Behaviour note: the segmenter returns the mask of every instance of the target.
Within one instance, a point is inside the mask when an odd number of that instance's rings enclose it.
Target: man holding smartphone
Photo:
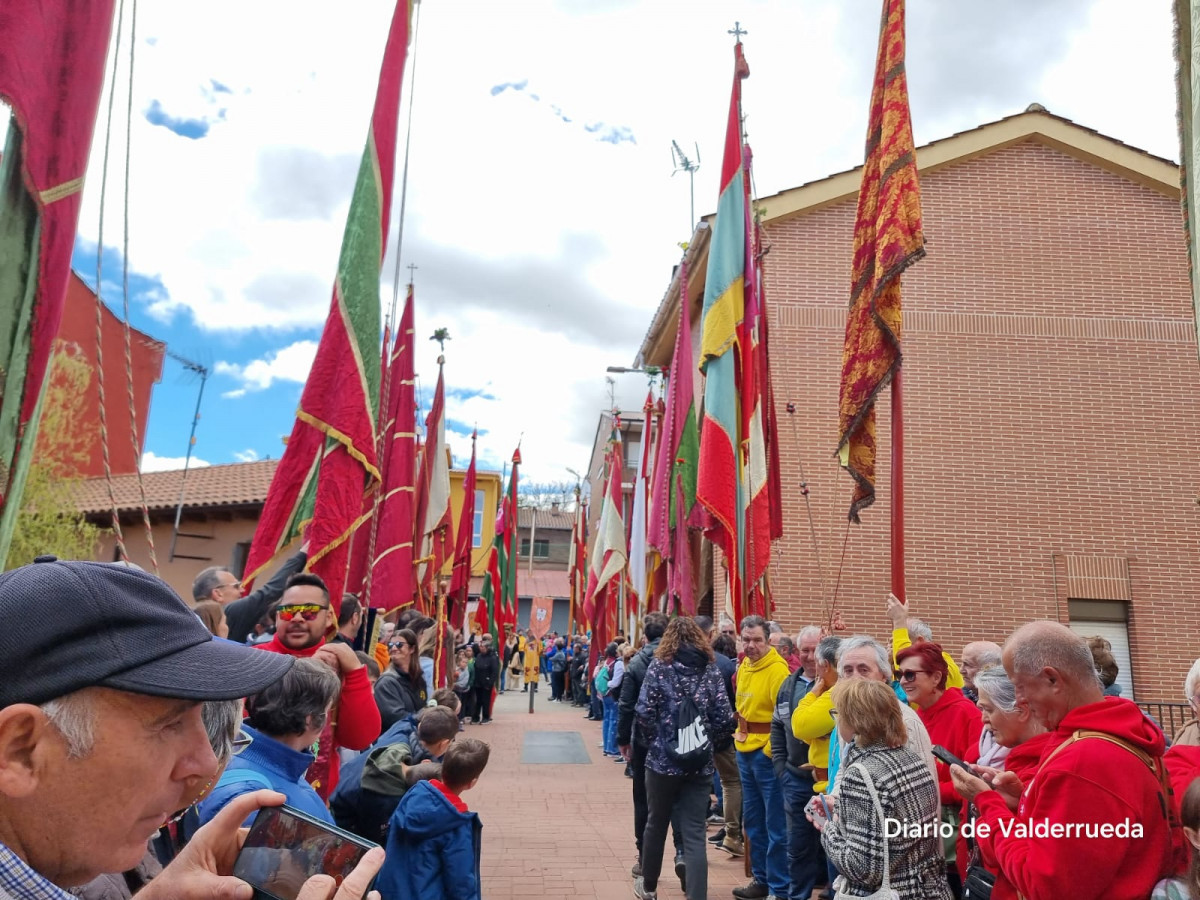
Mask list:
[[[82,885],[98,875],[129,870],[144,856],[148,840],[167,819],[194,802],[221,773],[200,716],[202,701],[240,698],[258,691],[283,676],[293,661],[215,638],[164,581],[134,568],[98,562],[64,562],[42,556],[36,563],[0,574],[0,617],[21,624],[0,647],[0,896],[70,900],[64,888]],[[251,887],[230,875],[240,844],[238,825],[258,807],[282,804],[283,795],[263,790],[239,798],[197,834],[172,863],[137,895],[142,899],[251,900]],[[383,859],[377,851],[345,883],[337,900],[357,900]],[[334,891],[332,878],[311,878],[298,900],[324,900]]]

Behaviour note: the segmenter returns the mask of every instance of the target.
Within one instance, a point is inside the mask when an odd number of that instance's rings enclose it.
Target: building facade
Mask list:
[[[1182,701],[1184,675],[1200,651],[1200,622],[1194,614],[1200,587],[1200,489],[1196,465],[1200,440],[1200,375],[1175,165],[1035,108],[918,149],[928,257],[903,275],[907,590],[913,613],[930,621],[935,637],[955,656],[970,639],[1004,640],[1016,626],[1034,619],[1056,619],[1086,634],[1104,634],[1115,647],[1125,694],[1141,701]],[[771,362],[778,417],[785,525],[770,571],[778,617],[789,628],[829,621],[836,606],[849,630],[886,637],[888,629],[890,408],[886,397],[879,402],[878,502],[847,527],[851,480],[837,465],[838,389],[860,168],[758,201],[765,214],[765,280],[771,319]],[[671,284],[636,364],[666,365],[671,354],[678,308],[678,281]],[[708,237],[703,227],[693,240],[690,309],[697,338]]]

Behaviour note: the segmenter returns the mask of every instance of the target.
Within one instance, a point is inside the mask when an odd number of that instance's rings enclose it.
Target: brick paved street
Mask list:
[[[569,705],[549,702],[549,687],[543,682],[536,696],[536,713],[529,715],[527,694],[506,693],[498,696],[492,725],[467,726],[465,734],[488,742],[492,750],[489,763],[478,786],[463,796],[483,820],[482,883],[484,900],[501,900],[560,896],[612,900],[629,900],[633,897],[630,869],[636,858],[632,832],[631,782],[623,774],[623,768],[602,755],[600,723],[584,720],[585,710]],[[578,731],[590,757],[590,763],[571,765],[522,765],[519,760],[525,731]],[[709,896],[715,900],[730,900],[730,889],[745,882],[742,861],[712,849],[709,853]],[[661,900],[682,900],[683,895],[668,858],[659,887]]]

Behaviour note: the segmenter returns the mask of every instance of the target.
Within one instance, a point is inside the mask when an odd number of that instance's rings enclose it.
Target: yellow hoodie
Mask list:
[[[753,662],[747,657],[742,660],[737,673],[735,713],[746,721],[770,725],[780,687],[790,674],[787,664],[774,648],[770,648],[757,662]],[[771,754],[769,730],[761,733],[747,733],[744,740],[738,740],[735,734],[735,747],[740,752],[751,752],[761,748],[769,758]]]
[[[795,738],[809,744],[808,763],[819,769],[828,769],[831,735],[835,726],[831,713],[833,706],[832,689],[826,689],[819,696],[810,692],[803,697],[793,713],[790,724]],[[824,793],[829,781],[823,779],[817,779],[814,785],[815,792]]]

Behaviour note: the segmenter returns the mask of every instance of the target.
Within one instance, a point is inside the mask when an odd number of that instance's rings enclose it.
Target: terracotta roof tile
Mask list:
[[[529,528],[534,513],[536,512],[536,525],[537,529],[560,530],[572,530],[574,526],[574,512],[567,511],[562,509],[532,509],[524,507],[518,509],[518,528]]]
[[[181,486],[185,488],[183,498],[184,508],[236,506],[263,504],[279,460],[263,460],[252,462],[196,467],[188,470],[185,484],[182,470],[143,473],[142,477],[148,510],[174,509],[179,502]],[[85,514],[103,513],[111,509],[105,478],[82,480],[76,491],[78,509]],[[136,474],[113,476],[113,491],[118,511],[139,510],[141,502]]]

